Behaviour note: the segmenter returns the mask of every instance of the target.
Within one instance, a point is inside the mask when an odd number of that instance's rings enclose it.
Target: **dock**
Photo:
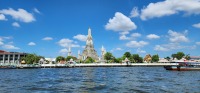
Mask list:
[[[1,65],[0,68],[10,68],[15,69],[13,68],[20,69],[28,69],[43,68],[64,68],[79,67],[160,67],[172,65],[177,65],[177,63],[127,63],[129,64],[125,63],[78,63],[74,64],[48,64],[32,65],[27,64],[11,65]]]

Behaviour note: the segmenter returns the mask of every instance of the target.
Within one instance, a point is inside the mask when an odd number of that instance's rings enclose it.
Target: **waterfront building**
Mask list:
[[[9,52],[1,50],[0,51],[0,64],[20,64],[22,60],[21,59],[21,58],[26,56],[27,54],[27,53],[13,52]]]
[[[91,30],[89,27],[88,32],[86,43],[85,49],[83,51],[82,56],[82,60],[84,60],[89,57],[93,58],[95,60],[99,60],[96,50],[94,49],[94,45],[91,32]]]

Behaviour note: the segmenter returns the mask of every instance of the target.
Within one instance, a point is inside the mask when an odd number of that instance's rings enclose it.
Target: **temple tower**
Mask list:
[[[90,57],[94,59],[94,60],[98,60],[99,59],[96,51],[94,48],[93,40],[92,37],[91,30],[89,27],[88,31],[87,40],[86,41],[86,45],[82,55],[82,59],[84,60],[88,57]]]
[[[104,55],[106,54],[106,50],[102,45],[101,52],[101,60],[104,60]]]
[[[71,56],[71,47],[69,45],[68,50],[68,56]]]

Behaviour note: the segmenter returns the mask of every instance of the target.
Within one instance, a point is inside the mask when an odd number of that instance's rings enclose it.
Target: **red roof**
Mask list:
[[[0,50],[0,53],[10,53],[3,50]]]
[[[9,54],[18,53],[22,54],[24,53],[16,52],[9,52],[2,50],[0,50],[0,54]]]

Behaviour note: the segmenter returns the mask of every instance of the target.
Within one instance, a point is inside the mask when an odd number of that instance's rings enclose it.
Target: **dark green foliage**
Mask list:
[[[134,63],[138,63],[139,62],[139,58],[140,58],[138,54],[132,54],[133,61]]]
[[[159,57],[157,53],[156,55],[153,55],[152,58],[152,62],[158,62],[159,61]]]
[[[165,59],[169,61],[171,59],[168,55]]]
[[[131,53],[129,52],[125,52],[124,55],[125,57],[130,58],[131,57]]]
[[[56,56],[56,62],[64,61],[66,59],[62,56],[58,56],[57,58]]]
[[[88,57],[85,61],[85,63],[93,63],[95,60],[90,57]]]
[[[186,55],[182,52],[177,52],[176,58],[179,60],[183,58],[183,56],[184,56]]]
[[[111,60],[114,58],[112,54],[113,53],[107,52],[104,56],[105,60],[107,60],[107,63],[110,59]]]
[[[44,57],[36,55],[37,54],[27,54],[26,56],[21,59],[23,60],[27,63],[25,64],[31,64],[38,63],[41,58],[45,58]]]
[[[123,62],[122,61],[122,58],[116,58],[115,57],[114,62],[119,63]]]
[[[172,54],[171,56],[173,59],[173,61],[175,57],[176,59],[176,54]]]
[[[72,56],[68,56],[64,59],[67,61],[70,61],[71,57],[73,60],[77,60],[77,58]]]
[[[183,52],[176,52],[178,53],[174,54],[171,55],[173,59],[176,58],[179,60],[183,58],[185,55]]]
[[[190,60],[190,55],[188,53],[185,57],[186,60]]]

